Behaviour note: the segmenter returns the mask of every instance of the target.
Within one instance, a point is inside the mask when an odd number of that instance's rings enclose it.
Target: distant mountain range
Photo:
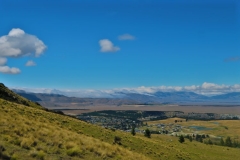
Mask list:
[[[42,103],[44,102],[53,103],[78,103],[84,105],[95,105],[99,104],[104,105],[125,105],[130,104],[128,105],[137,104],[180,104],[178,105],[185,104],[214,104],[219,105],[223,104],[236,105],[240,105],[240,92],[234,92],[220,95],[210,96],[201,95],[193,92],[158,92],[150,94],[131,93],[119,92],[116,93],[117,97],[112,96],[112,98],[86,98],[68,97],[63,95],[57,94],[35,93],[26,92],[23,90],[12,90],[15,92],[28,99]]]
[[[183,104],[240,104],[240,92],[236,92],[219,95],[211,96],[211,97],[198,94],[197,94],[193,92],[157,92],[150,95],[137,94],[129,93],[124,95],[126,95],[125,98],[129,99],[143,101],[141,102],[148,103],[156,103]]]
[[[119,105],[137,104],[141,103],[134,100],[129,99],[113,98],[86,98],[68,97],[63,95],[57,94],[38,93],[34,93],[26,92],[23,90],[13,90],[13,91],[26,98],[30,100],[39,102],[42,105],[46,107],[50,107],[52,106],[59,107],[64,103],[72,103],[70,104],[76,103],[81,106],[85,106],[102,105]]]

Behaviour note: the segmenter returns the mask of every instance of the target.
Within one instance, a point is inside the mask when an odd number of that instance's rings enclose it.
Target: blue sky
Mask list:
[[[8,37],[8,41],[0,42],[0,57],[4,62],[0,68],[0,81],[10,87],[43,88],[70,89],[100,89],[123,88],[134,88],[142,86],[184,86],[201,85],[205,82],[222,85],[223,84],[232,86],[240,83],[240,7],[238,2],[233,0],[184,0],[180,1],[174,0],[157,0],[147,1],[140,0],[130,1],[94,0],[90,1],[64,0],[55,1],[43,0],[39,1],[23,0],[0,0],[0,37]],[[10,56],[9,45],[6,50],[7,42],[14,47],[19,47],[22,52],[20,56]],[[9,32],[13,29],[18,33],[24,31],[24,39],[14,38],[14,43],[11,41]],[[32,46],[36,41],[42,49],[38,55]],[[12,45],[19,40],[18,46]]]

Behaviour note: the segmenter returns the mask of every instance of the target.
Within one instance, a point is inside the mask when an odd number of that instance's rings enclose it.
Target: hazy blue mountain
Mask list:
[[[233,92],[231,93],[223,94],[221,95],[213,96],[209,99],[215,99],[218,100],[216,99],[227,100],[225,99],[232,100],[240,100],[240,92]]]
[[[155,96],[159,98],[165,100],[163,99],[176,100],[186,100],[190,101],[197,100],[202,100],[206,99],[205,100],[209,98],[206,96],[200,95],[193,92],[157,92],[153,94],[155,95]]]
[[[161,102],[158,97],[157,97],[154,95],[147,94],[131,93],[126,93],[122,92],[120,93],[125,96],[123,96],[124,99],[128,99],[136,101],[142,103],[148,104],[157,103],[161,103]]]
[[[58,103],[78,103],[82,105],[98,105],[98,104],[102,105],[106,104],[107,105],[113,105],[136,104],[209,104],[240,104],[240,92],[234,92],[220,95],[212,96],[211,97],[202,95],[192,92],[183,92],[185,91],[177,92],[159,92],[148,94],[117,92],[111,96],[114,98],[88,98],[70,97],[58,94],[36,93],[32,93],[26,92],[22,90],[13,90],[22,96],[33,101],[37,101],[41,103],[45,102]],[[118,95],[115,98],[114,95]]]
[[[59,106],[59,104],[69,103],[76,103],[80,106],[84,106],[101,105],[115,105],[134,104],[138,104],[140,103],[134,100],[117,98],[87,98],[71,97],[63,96],[65,95],[42,93],[33,93],[27,92],[20,90],[14,90],[15,92],[24,97],[30,99],[28,100],[36,101],[43,105],[44,106],[48,107],[51,106]]]
[[[238,92],[234,92],[220,95],[212,96],[213,97],[198,94],[193,92],[186,92],[183,91],[179,92],[158,92],[151,94],[128,93],[122,93],[124,92],[120,93],[123,94],[125,99],[129,99],[137,101],[146,104],[157,104],[161,103],[168,104],[215,104],[240,104],[240,93]]]

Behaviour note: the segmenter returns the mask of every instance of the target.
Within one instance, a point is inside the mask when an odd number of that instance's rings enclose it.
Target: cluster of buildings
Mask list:
[[[141,121],[124,118],[115,117],[93,116],[78,116],[78,118],[87,122],[94,124],[99,125],[106,128],[112,128],[122,130],[128,130],[132,128],[133,127],[139,127],[143,125],[143,123]]]
[[[179,124],[170,123],[168,124],[159,124],[151,125],[151,127],[157,128],[155,129],[158,133],[159,134],[170,134],[176,132],[181,132],[183,128],[184,127]]]
[[[141,126],[146,126],[150,129],[152,133],[159,134],[177,134],[178,132],[182,132],[183,126],[176,122],[182,122],[182,120],[175,120],[175,123],[163,124],[164,123],[151,125],[148,126],[146,122],[148,121],[155,120],[164,119],[172,117],[176,117],[185,118],[187,122],[188,119],[205,120],[209,120],[232,119],[240,119],[240,115],[227,114],[205,113],[196,113],[192,112],[190,113],[184,114],[184,112],[176,111],[160,112],[148,111],[144,111],[139,115],[136,116],[136,114],[140,114],[136,111],[135,113],[134,111],[128,112],[121,111],[120,113],[112,111],[110,112],[102,113],[98,114],[94,113],[92,116],[90,113],[88,114],[79,115],[78,118],[84,121],[101,126],[105,128],[108,128],[121,130],[129,132],[131,131],[132,127],[134,127],[136,132],[143,132],[143,128],[142,130],[138,129],[143,127]]]

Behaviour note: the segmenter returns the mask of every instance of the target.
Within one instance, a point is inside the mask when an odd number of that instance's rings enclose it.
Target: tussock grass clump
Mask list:
[[[10,140],[9,141],[10,143],[15,145],[20,146],[22,141],[21,140],[20,138],[15,137],[13,138],[9,138]]]
[[[25,149],[30,149],[33,145],[34,147],[34,140],[31,138],[23,138],[20,144],[21,147]]]
[[[70,149],[76,147],[76,143],[72,142],[67,142],[66,145],[66,149]]]
[[[18,160],[20,158],[16,155],[14,153],[11,157],[11,160]]]
[[[41,151],[33,150],[28,154],[32,157],[40,160],[44,160],[44,157],[47,155],[43,152],[45,151],[39,150]]]
[[[44,160],[46,154],[42,151],[39,151],[36,156],[36,158],[40,160]]]
[[[67,150],[67,155],[72,156],[76,156],[81,157],[83,153],[83,149],[82,151],[79,147],[76,146],[76,147],[71,148]]]
[[[31,151],[30,151],[29,155],[32,157],[36,157],[38,152],[37,150],[33,150]]]

